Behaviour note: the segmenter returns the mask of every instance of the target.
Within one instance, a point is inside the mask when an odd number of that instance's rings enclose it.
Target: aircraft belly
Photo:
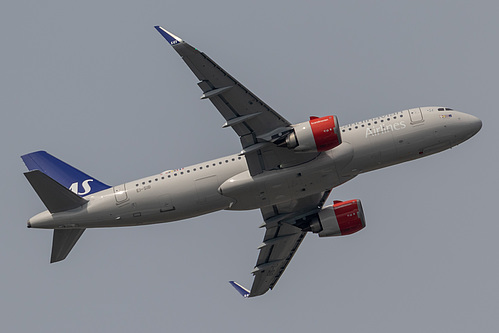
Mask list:
[[[404,133],[399,133],[395,138],[395,142],[397,149],[397,158],[404,160],[410,160],[445,150],[452,146],[452,136],[447,124],[444,126],[438,122],[431,122],[431,117],[423,124],[414,125],[411,131]]]
[[[146,193],[136,193],[131,195],[131,209],[124,211],[127,217],[126,222],[136,225],[141,224],[148,224],[168,222],[189,218],[226,208],[230,203],[228,199],[219,194],[217,190],[219,183],[216,176],[210,176],[199,179],[194,179],[186,178],[176,181],[172,181],[152,188]]]
[[[414,131],[409,131],[405,133],[400,134],[395,137],[396,143],[396,147],[397,157],[401,158],[412,157],[417,157],[419,151],[426,145],[425,141],[429,139],[425,136],[421,135],[421,133],[416,130]]]
[[[250,176],[248,171],[243,172],[229,179],[222,184],[219,189],[220,193],[224,196],[233,199],[233,204],[227,209],[234,210],[247,210],[259,208],[309,196],[314,193],[319,193],[330,189],[336,186],[341,182],[333,163],[329,156],[324,154],[323,158],[305,164],[301,166],[288,168],[279,170],[266,171],[254,177]]]
[[[392,161],[396,159],[396,151],[394,141],[394,136],[393,131],[386,131],[381,134],[372,135],[368,137],[370,143],[370,147],[371,155],[370,153],[371,164],[378,165],[383,165]]]
[[[92,228],[130,226],[168,222],[184,219],[227,208],[232,200],[222,196],[217,190],[220,182],[211,180],[207,181],[202,180],[198,182],[187,178],[181,181],[141,186],[136,186],[136,182],[128,183],[119,187],[119,199],[126,197],[127,200],[116,200],[116,188],[103,191],[89,197],[89,203],[81,208],[54,214],[40,214],[30,220],[33,228]]]
[[[349,164],[348,164],[339,171],[348,180],[360,173],[376,169],[397,160],[393,134],[390,132],[386,131],[373,135],[369,135],[362,133],[347,136],[343,141],[348,141],[353,148],[353,158]]]
[[[193,217],[227,208],[234,200],[221,195],[218,191],[221,181],[231,176],[244,170],[245,162],[235,164],[229,164],[225,167],[216,168],[217,172],[199,169],[195,174],[193,172],[167,173],[148,177],[117,186],[111,189],[97,193],[91,197],[86,214],[80,214],[77,219],[80,228],[128,226],[169,222]],[[233,156],[224,158],[228,160],[235,160]],[[205,163],[213,164],[214,160]],[[186,169],[192,169],[195,167],[188,167]],[[76,220],[73,216],[72,223]]]

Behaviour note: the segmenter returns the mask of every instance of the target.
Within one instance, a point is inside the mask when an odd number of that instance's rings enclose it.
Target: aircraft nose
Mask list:
[[[468,125],[469,133],[469,137],[473,136],[474,135],[479,132],[482,127],[482,121],[478,118],[474,116],[470,115],[469,114]]]

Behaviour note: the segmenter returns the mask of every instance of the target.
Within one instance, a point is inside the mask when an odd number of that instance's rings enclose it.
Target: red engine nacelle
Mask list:
[[[324,237],[346,235],[352,234],[364,228],[365,226],[365,221],[364,214],[360,200],[351,200],[349,201],[335,203],[334,205],[325,207],[320,211],[310,225],[313,233],[318,233],[319,237]]]
[[[300,152],[320,152],[329,150],[341,144],[341,140],[340,127],[336,116],[326,116],[321,118],[311,117],[310,121],[293,125],[294,131],[287,136],[286,141],[287,148]]]

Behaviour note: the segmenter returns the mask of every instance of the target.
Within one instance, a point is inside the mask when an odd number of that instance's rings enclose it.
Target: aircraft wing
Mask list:
[[[295,153],[284,147],[279,147],[273,142],[284,137],[291,130],[289,122],[240,83],[205,54],[196,49],[178,37],[167,31],[163,27],[155,26],[159,33],[164,37],[187,64],[199,81],[198,85],[203,92],[201,99],[209,99],[219,111],[226,121],[222,127],[231,127],[239,136],[243,149],[241,153],[245,155],[251,175],[255,175],[265,171],[300,164],[311,160],[316,157],[318,153]]]
[[[259,247],[260,251],[255,267],[252,272],[254,275],[254,281],[251,289],[245,297],[252,297],[262,295],[275,286],[303,240],[308,231],[300,226],[300,222],[310,216],[318,212],[322,207],[330,193],[330,190],[325,192],[316,194],[297,200],[290,201],[282,204],[261,208],[262,215],[265,221],[263,225],[266,229],[263,242]]]
[[[252,297],[262,295],[273,288],[286,268],[304,238],[307,232],[289,224],[284,223],[267,229],[264,238],[263,242],[260,246],[260,253],[257,260],[257,264],[253,270],[254,280],[249,296]]]

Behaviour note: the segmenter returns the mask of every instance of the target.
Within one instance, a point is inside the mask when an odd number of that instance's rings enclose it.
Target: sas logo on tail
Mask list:
[[[80,194],[79,189],[79,183],[77,182],[72,183],[72,184],[69,188],[69,190],[81,196],[83,196],[89,193],[90,193],[91,189],[89,182],[93,181],[93,179],[88,179],[82,182],[83,193],[82,191]]]

